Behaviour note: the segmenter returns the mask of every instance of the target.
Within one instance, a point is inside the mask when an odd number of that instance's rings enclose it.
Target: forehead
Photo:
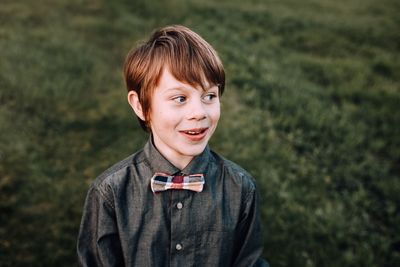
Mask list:
[[[171,72],[170,68],[166,67],[164,67],[159,78],[157,85],[155,89],[162,90],[185,88],[189,87],[192,88],[196,88],[194,89],[205,91],[213,87],[215,86],[208,81],[207,81],[203,74],[203,80],[201,81],[190,82],[185,80],[184,77],[178,77]]]

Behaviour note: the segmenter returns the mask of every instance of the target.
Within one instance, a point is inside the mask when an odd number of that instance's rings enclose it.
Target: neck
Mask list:
[[[179,169],[182,170],[193,160],[194,156],[184,155],[173,153],[173,151],[163,147],[162,145],[158,144],[157,145],[156,137],[155,139],[153,134],[151,137],[152,142],[154,146],[164,158],[168,160],[170,163]]]
[[[166,155],[162,154],[162,152],[160,152],[169,162],[179,169],[182,170],[190,163],[193,158],[194,157],[187,157],[180,159],[171,159]]]

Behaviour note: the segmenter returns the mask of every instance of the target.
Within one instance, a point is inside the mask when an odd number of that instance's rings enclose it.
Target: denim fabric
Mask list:
[[[254,181],[249,174],[237,165],[223,158],[206,148],[202,154],[194,158],[190,164],[183,170],[178,169],[170,163],[159,153],[150,140],[143,149],[113,166],[97,178],[89,189],[84,208],[77,245],[79,266],[186,266],[244,266],[269,266],[260,258],[262,251],[262,243],[256,189]],[[186,190],[169,190],[164,192],[153,194],[150,188],[150,180],[155,172],[191,174],[202,173],[206,176],[203,192],[198,193]]]

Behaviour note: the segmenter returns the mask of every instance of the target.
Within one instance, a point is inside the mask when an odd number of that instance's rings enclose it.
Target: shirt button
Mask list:
[[[183,204],[180,202],[178,202],[176,206],[178,208],[176,209],[180,209],[179,210],[183,208]]]
[[[179,251],[182,250],[182,248],[183,248],[181,244],[177,244],[175,248],[177,248],[175,249]]]

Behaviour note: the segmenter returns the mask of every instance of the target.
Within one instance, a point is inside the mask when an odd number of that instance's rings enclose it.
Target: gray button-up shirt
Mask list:
[[[78,258],[80,266],[186,266],[269,266],[260,258],[262,251],[262,241],[255,183],[249,174],[237,165],[223,158],[206,148],[203,153],[193,159],[185,169],[179,170],[163,157],[154,146],[150,140],[143,149],[113,166],[98,177],[88,191],[78,238]],[[155,172],[192,174],[203,173],[205,177],[204,191],[198,193],[186,190],[171,190],[154,194],[150,188],[150,180]]]

